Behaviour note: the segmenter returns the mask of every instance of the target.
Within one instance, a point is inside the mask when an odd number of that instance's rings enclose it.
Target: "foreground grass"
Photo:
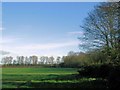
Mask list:
[[[2,73],[3,76],[2,77],[3,84],[2,87],[5,88],[106,88],[106,81],[100,79],[92,78],[88,78],[80,77],[77,72],[77,69],[73,68],[3,68]]]

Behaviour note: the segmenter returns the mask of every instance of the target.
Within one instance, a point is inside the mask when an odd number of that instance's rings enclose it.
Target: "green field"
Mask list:
[[[82,79],[78,74],[77,69],[73,68],[12,68],[8,67],[10,68],[3,68],[2,71],[2,88],[85,88],[83,87],[92,88],[104,88],[105,86],[105,82],[104,82],[100,80],[96,80],[96,78],[86,78],[82,77]]]

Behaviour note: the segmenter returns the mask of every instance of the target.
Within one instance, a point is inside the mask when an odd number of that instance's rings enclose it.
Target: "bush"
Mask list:
[[[86,75],[86,77],[99,78],[107,79],[109,88],[111,90],[115,89],[120,90],[120,66],[114,66],[107,64],[103,64],[105,65],[95,65],[82,67],[78,70],[79,74],[80,75],[85,77]]]
[[[115,89],[120,90],[120,66],[115,66],[111,71],[108,78],[109,86],[110,90],[111,90]]]
[[[94,78],[107,78],[108,77],[110,72],[112,68],[112,66],[107,64],[103,64],[105,65],[95,65],[89,66],[81,67],[78,71],[81,76],[93,77]]]

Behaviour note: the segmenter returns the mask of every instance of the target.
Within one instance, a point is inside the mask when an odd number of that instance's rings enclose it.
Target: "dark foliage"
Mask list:
[[[110,73],[108,78],[109,84],[109,86],[110,90],[117,89],[115,90],[120,90],[120,66],[117,66],[113,68]]]
[[[102,78],[107,80],[108,82],[108,86],[110,90],[117,89],[115,90],[120,90],[120,66],[113,66],[108,64],[104,65],[106,64],[102,65],[96,65],[81,67],[78,71],[80,76],[83,76],[95,78]]]
[[[107,78],[110,72],[113,67],[110,65],[105,64],[103,65],[97,65],[87,66],[81,67],[78,71],[80,75],[89,77],[98,78]]]

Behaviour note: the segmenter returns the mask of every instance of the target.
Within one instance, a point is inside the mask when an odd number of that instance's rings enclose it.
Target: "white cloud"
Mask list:
[[[74,50],[74,48],[78,48],[79,43],[81,43],[80,41],[76,39],[74,40],[75,39],[69,40],[63,40],[63,42],[60,42],[56,43],[58,42],[44,43],[39,43],[31,42],[33,43],[28,42],[30,43],[24,42],[26,41],[22,38],[17,37],[13,36],[15,37],[11,36],[12,37],[8,36],[10,37],[3,37],[2,42],[0,39],[0,43],[2,43],[2,45],[0,45],[2,48],[2,50],[10,52],[11,53],[7,55],[15,56],[14,57],[18,55],[30,56],[31,55],[46,55],[51,56],[51,55],[55,56],[60,55],[60,56],[65,55],[71,50]]]
[[[23,38],[21,38],[9,37],[4,37],[6,38],[2,37],[1,39],[3,40],[0,40],[0,43],[4,44],[8,43],[12,43],[20,40],[21,39]]]
[[[71,47],[76,47],[77,49],[77,47],[80,42],[78,41],[68,41],[70,42],[55,43],[48,43],[42,44],[44,43],[40,44],[41,43],[36,44],[32,43],[34,44],[30,43],[32,44],[28,44],[17,46],[19,45],[9,46],[8,44],[3,46],[3,50],[11,52],[10,54],[13,55],[27,55],[27,56],[35,54],[33,55],[46,55],[50,56],[51,55],[55,56],[60,55],[60,56],[65,54],[65,53],[69,51],[68,49],[65,49]]]
[[[71,42],[57,43],[52,43],[40,44],[36,44],[26,45],[18,47],[16,48],[20,49],[33,50],[34,49],[35,50],[40,49],[41,50],[46,49],[44,50],[49,49],[51,49],[63,47],[71,46],[78,45],[79,42],[77,41],[73,41]]]
[[[1,27],[0,26],[0,31],[2,31],[6,28]]]
[[[75,31],[73,32],[68,32],[68,34],[73,35],[83,35],[85,33],[82,31]]]
[[[0,54],[3,55],[7,55],[11,53],[6,51],[0,50]]]

